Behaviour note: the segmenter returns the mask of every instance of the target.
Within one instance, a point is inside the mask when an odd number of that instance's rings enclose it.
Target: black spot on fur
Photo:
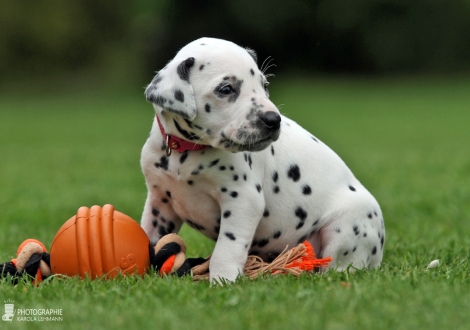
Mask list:
[[[157,208],[153,207],[152,210],[152,215],[156,217],[158,216],[160,212],[159,211]]]
[[[309,185],[304,185],[302,188],[302,193],[305,195],[310,195],[312,191]]]
[[[200,231],[205,230],[205,227],[190,220],[191,219],[186,219],[186,221],[188,224],[189,225],[193,228]]]
[[[375,245],[374,248],[372,250],[372,255],[375,255],[377,252],[377,248]]]
[[[231,211],[227,210],[225,212],[224,210],[223,217],[226,218],[227,218],[231,216]]]
[[[190,128],[194,128],[194,127],[193,123],[189,120],[190,119],[184,118],[184,120],[186,123]]]
[[[340,233],[341,231],[342,230],[338,227],[335,227],[334,229],[336,233]]]
[[[162,75],[158,74],[154,77],[154,78],[151,83],[153,85],[156,85],[161,82],[163,78]],[[152,86],[154,87],[156,86]]]
[[[273,192],[277,194],[277,192],[278,194],[280,190],[279,186],[276,185],[275,187],[274,185]]]
[[[367,233],[365,232],[364,231],[363,237],[367,237]]]
[[[300,179],[300,170],[298,166],[294,164],[289,167],[287,174],[289,178],[296,182]]]
[[[318,143],[318,140],[314,137],[312,136],[311,138],[316,142]]]
[[[355,234],[355,235],[359,235],[360,232],[357,225],[355,225],[353,226],[353,230]]]
[[[187,158],[189,154],[187,150],[185,151],[181,154],[181,156],[179,160],[180,164],[183,164]]]
[[[193,185],[195,183],[191,180],[189,180],[186,182],[190,185]]]
[[[247,176],[245,173],[243,176],[244,181],[247,181]]]
[[[349,189],[352,191],[356,191],[356,189],[352,186],[350,184]]]
[[[165,236],[165,235],[169,234],[165,227],[161,226],[159,226],[158,231],[161,237]]]
[[[278,181],[278,173],[279,172],[275,171],[272,176],[273,181],[276,182]]]
[[[207,113],[211,112],[211,108],[210,104],[206,103],[208,104],[205,104],[205,110]]]
[[[258,192],[261,192],[262,189],[260,184],[256,184],[256,188]]]
[[[167,222],[166,218],[165,218],[162,216],[160,216],[160,218],[161,222],[166,223]]]
[[[305,220],[307,217],[307,213],[302,207],[298,207],[295,211],[295,216],[299,218],[300,220],[305,221]]]
[[[274,239],[276,239],[280,237],[281,235],[281,231],[276,231],[273,236]]]
[[[166,191],[167,196],[170,198],[171,198],[171,192],[170,191]]]
[[[168,199],[167,198],[163,198],[160,200],[164,203],[168,203]]]
[[[175,228],[175,224],[171,221],[168,223],[168,227],[167,230],[171,233],[173,232]]]
[[[380,241],[381,243],[381,248],[383,248],[384,244],[384,236],[382,236]]]
[[[149,101],[161,107],[163,107],[166,102],[167,102],[166,98],[160,95],[156,95],[156,96],[153,94],[147,94],[146,97],[147,101]]]
[[[345,256],[349,254],[347,253],[350,251],[346,251],[342,254]]]
[[[204,64],[200,65],[199,70],[201,70],[201,72],[204,68],[204,65],[202,65]]]
[[[222,192],[227,192],[227,188],[223,187],[221,189]]]
[[[269,214],[269,210],[265,209],[263,213],[263,217],[268,217],[270,213]]]
[[[355,252],[357,248],[355,245],[352,251],[353,252]]]
[[[239,176],[235,174],[234,176],[233,174],[233,180],[236,181],[237,181],[239,177],[237,177]]]
[[[174,122],[176,128],[181,135],[183,135],[183,137],[189,140],[199,140],[199,138],[195,133],[191,132],[188,131],[183,129],[175,119]]]
[[[296,230],[297,230],[303,227],[305,223],[305,222],[301,220],[301,222],[300,220],[296,226]]]
[[[214,228],[214,232],[217,234],[219,234],[220,230],[220,226],[215,226]]]
[[[255,73],[253,69],[250,69],[250,73],[254,76]]]
[[[372,219],[372,214],[370,213],[366,216],[370,219]]]
[[[226,168],[225,166],[221,166],[220,165],[219,170],[223,171],[227,169]]]
[[[189,57],[180,64],[179,64],[177,68],[177,72],[180,78],[181,79],[189,83],[189,69],[194,65],[195,61],[196,60],[192,57]]]
[[[180,102],[184,102],[184,94],[180,89],[176,89],[174,93],[174,96],[176,100]]]
[[[219,159],[214,159],[216,160],[211,161],[208,166],[209,168],[215,166],[219,161]]]
[[[275,154],[273,145],[271,145],[271,152],[274,157],[274,153]]]
[[[160,161],[154,164],[156,168],[161,168],[166,171],[168,170],[168,165],[169,161],[167,157],[166,156],[162,156],[160,159]]]
[[[158,226],[158,222],[155,218],[152,222],[152,225],[156,228]]]
[[[225,232],[225,236],[229,238],[229,239],[233,241],[237,239],[236,238],[233,233],[229,232]]]
[[[313,226],[317,225],[319,223],[320,219],[318,219],[311,225]]]
[[[269,243],[269,239],[265,238],[265,239],[260,240],[257,245],[260,247],[264,247],[265,246]]]
[[[238,196],[238,192],[234,191],[233,190],[230,194],[231,197],[236,198]]]

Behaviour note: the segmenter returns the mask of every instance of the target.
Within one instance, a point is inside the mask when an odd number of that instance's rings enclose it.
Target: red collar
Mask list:
[[[173,149],[179,152],[190,151],[197,151],[205,149],[210,146],[206,145],[203,145],[187,141],[182,139],[165,133],[165,131],[157,115],[156,117],[161,133],[165,139],[166,147],[166,154],[168,157]]]

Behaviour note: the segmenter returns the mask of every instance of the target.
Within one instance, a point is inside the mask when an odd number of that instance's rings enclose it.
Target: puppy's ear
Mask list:
[[[257,56],[256,52],[252,49],[248,47],[245,48],[245,49],[253,59],[255,62],[256,64],[257,62]]]
[[[194,92],[189,77],[191,68],[195,62],[194,57],[190,57],[182,61],[173,60],[155,76],[151,83],[147,87],[145,93],[147,100],[157,105],[170,112],[176,113],[187,119],[192,120],[196,117],[197,112]]]

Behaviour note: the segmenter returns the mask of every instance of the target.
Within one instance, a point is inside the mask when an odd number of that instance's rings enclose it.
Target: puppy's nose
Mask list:
[[[280,126],[281,120],[281,116],[277,113],[273,111],[268,111],[264,113],[261,118],[265,125],[270,129],[275,130],[279,128]]]

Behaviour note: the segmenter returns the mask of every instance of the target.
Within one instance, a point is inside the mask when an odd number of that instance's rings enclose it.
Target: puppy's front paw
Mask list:
[[[209,270],[210,270],[210,280],[211,284],[226,284],[230,283],[235,282],[239,275],[243,275],[244,271],[244,265],[238,265],[226,259],[216,260],[220,258],[214,258],[214,254],[211,258]]]

